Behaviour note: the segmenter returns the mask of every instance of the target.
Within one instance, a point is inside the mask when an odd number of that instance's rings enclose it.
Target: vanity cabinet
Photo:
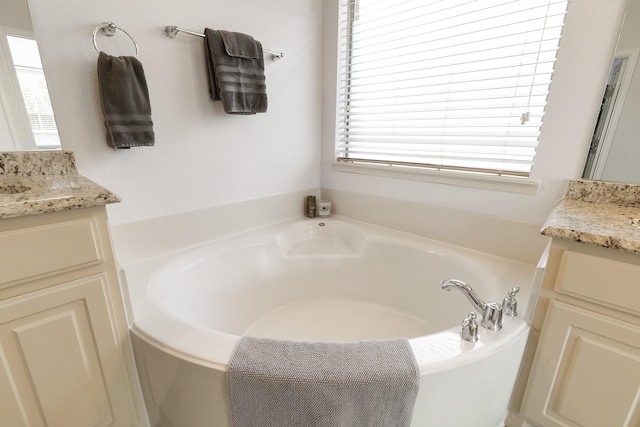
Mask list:
[[[124,307],[116,272],[105,206],[87,208],[13,218],[0,219],[0,425],[8,427],[35,426],[61,427],[110,426],[118,427],[143,426],[144,414],[129,339]]]
[[[640,426],[640,256],[611,249],[604,249],[571,242],[554,242],[533,323],[542,327],[520,414],[539,427],[565,427]]]

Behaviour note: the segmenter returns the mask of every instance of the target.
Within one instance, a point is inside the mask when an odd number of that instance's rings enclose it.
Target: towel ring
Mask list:
[[[99,29],[105,36],[112,37],[115,33],[116,29],[120,30],[130,38],[135,47],[135,57],[138,58],[139,48],[137,44],[131,35],[127,31],[122,28],[111,22],[104,22],[98,26],[94,29],[92,34],[93,44],[96,51],[100,53],[97,43],[96,36]]]

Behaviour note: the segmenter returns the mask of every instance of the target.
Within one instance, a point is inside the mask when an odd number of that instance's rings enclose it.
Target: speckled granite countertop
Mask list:
[[[8,218],[95,206],[119,202],[120,198],[113,193],[79,174],[76,168],[73,152],[51,151],[43,152],[8,152],[0,153],[0,218]]]
[[[557,205],[548,218],[542,229],[542,234],[550,237],[578,242],[640,254],[640,185],[627,184],[582,180],[571,180],[565,198]]]

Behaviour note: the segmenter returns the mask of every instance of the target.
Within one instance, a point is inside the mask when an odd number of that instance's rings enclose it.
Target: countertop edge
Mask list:
[[[46,179],[29,178],[20,179],[21,184],[34,185],[37,189],[31,192],[0,197],[0,218],[12,218],[91,207],[121,202],[121,197],[79,174],[69,174],[58,178],[46,178],[47,185],[41,185]],[[70,179],[74,185],[50,190],[48,189],[56,186],[56,182],[68,183]]]
[[[570,230],[560,227],[549,226],[541,229],[541,234],[548,237],[595,246],[602,248],[619,250],[634,254],[640,254],[640,250],[635,241],[631,242],[627,240],[615,238],[611,236],[606,236],[585,231],[577,230]]]
[[[610,203],[601,203],[570,198],[564,198],[556,205],[541,230],[541,234],[553,238],[581,243],[610,249],[619,250],[635,254],[640,254],[640,208],[633,206]]]

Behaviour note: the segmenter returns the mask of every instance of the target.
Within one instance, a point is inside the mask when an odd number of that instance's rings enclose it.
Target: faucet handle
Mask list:
[[[467,318],[464,319],[462,323],[462,329],[460,333],[461,338],[466,341],[473,342],[478,342],[478,325],[476,321],[475,322],[476,316],[475,312],[470,312]]]
[[[513,317],[517,316],[517,301],[515,296],[519,291],[519,287],[515,286],[509,291],[507,297],[503,301],[502,310],[505,315],[513,316]]]

